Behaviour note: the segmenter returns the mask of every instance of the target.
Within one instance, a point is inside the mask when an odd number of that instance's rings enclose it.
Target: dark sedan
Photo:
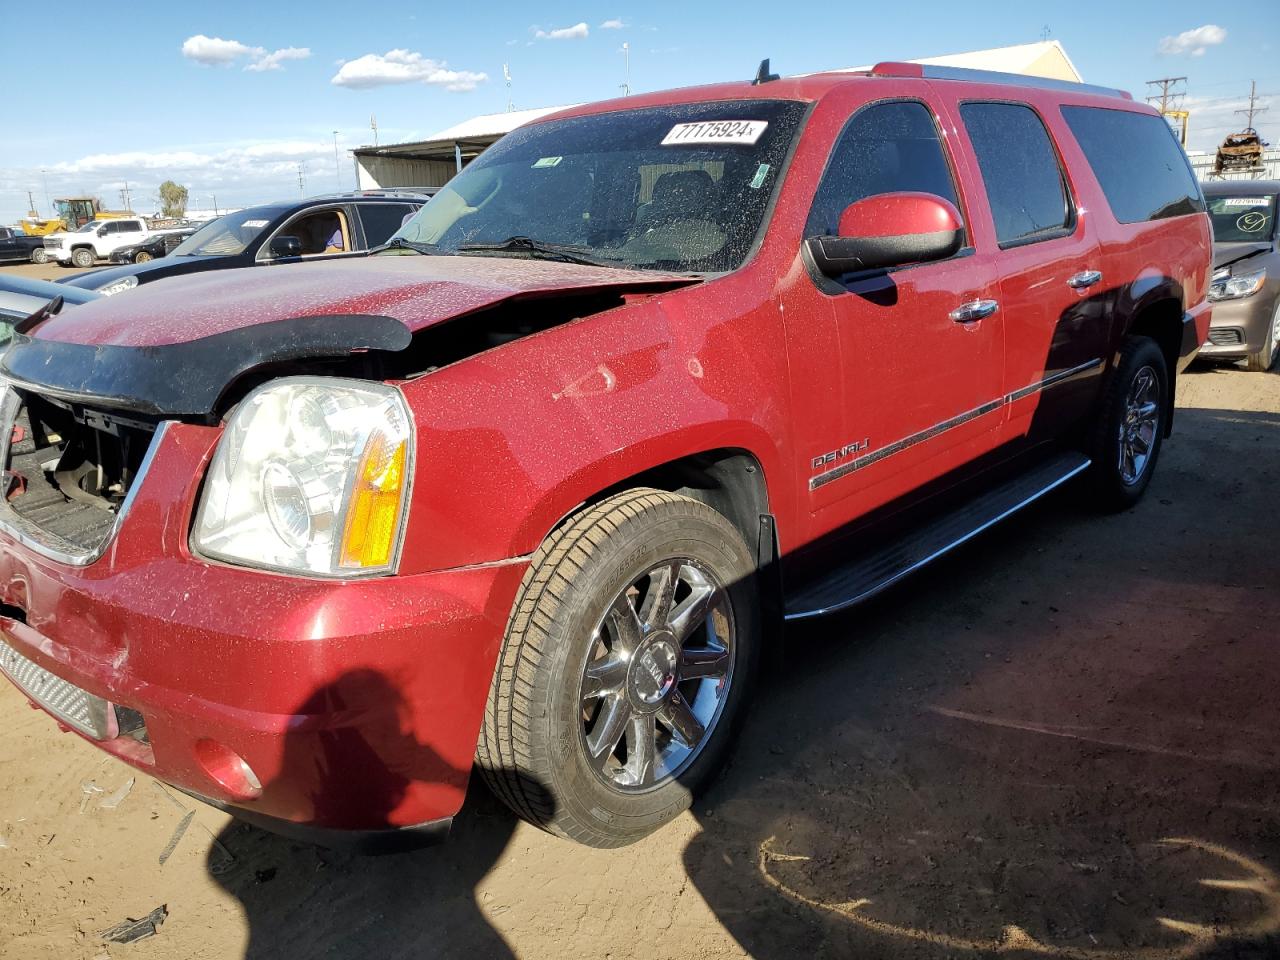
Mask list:
[[[1214,303],[1208,343],[1202,348],[1202,356],[1245,361],[1250,371],[1269,371],[1280,354],[1280,251],[1277,247],[1277,203],[1280,196],[1280,180],[1217,180],[1203,184],[1214,235],[1214,271],[1209,297]]]
[[[297,262],[304,260],[357,256],[383,243],[428,200],[425,193],[386,193],[377,195],[343,194],[258,206],[227,214],[197,230],[166,256],[143,263],[134,263],[88,272],[58,282],[74,286],[113,293],[166,277],[219,269]]]
[[[155,235],[144,242],[119,248],[110,254],[109,261],[118,264],[145,263],[166,256],[195,232],[194,228]]]

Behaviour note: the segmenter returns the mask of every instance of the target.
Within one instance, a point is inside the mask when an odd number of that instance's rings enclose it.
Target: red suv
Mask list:
[[[459,808],[473,763],[521,817],[563,836],[600,847],[629,843],[673,818],[723,761],[764,650],[790,621],[839,610],[869,597],[1078,474],[1103,508],[1129,507],[1143,494],[1172,421],[1174,379],[1207,338],[1210,230],[1203,197],[1167,124],[1151,108],[1099,87],[888,63],[870,71],[713,85],[576,108],[516,130],[473,162],[372,258],[161,280],[124,296],[25,320],[0,364],[6,496],[0,503],[0,666],[34,702],[111,754],[192,794],[277,830],[365,846],[439,835]]]

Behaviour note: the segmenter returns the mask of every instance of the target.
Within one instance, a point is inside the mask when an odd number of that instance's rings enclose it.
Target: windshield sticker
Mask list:
[[[768,121],[748,120],[726,120],[703,122],[676,124],[661,141],[662,146],[689,144],[728,144],[751,145],[757,142],[768,126]]]
[[[1250,212],[1243,214],[1237,218],[1236,223],[1237,228],[1242,232],[1250,233],[1262,231],[1266,226],[1269,218],[1265,213],[1255,212]]]
[[[1246,206],[1250,207],[1269,206],[1272,198],[1269,196],[1260,196],[1258,197],[1224,198],[1221,202],[1222,206]]]
[[[263,228],[268,224],[268,220],[247,220],[243,222],[242,227],[249,228]]]
[[[755,189],[759,189],[763,184],[767,176],[770,169],[770,164],[764,163],[760,163],[755,174],[749,184],[750,188]]]
[[[554,167],[561,163],[563,156],[549,156],[540,158],[533,163],[532,168],[545,168]]]

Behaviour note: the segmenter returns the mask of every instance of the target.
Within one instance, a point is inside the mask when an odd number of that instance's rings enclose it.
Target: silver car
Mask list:
[[[1209,298],[1214,303],[1208,343],[1202,348],[1201,356],[1234,360],[1245,359],[1249,370],[1264,371],[1271,369],[1280,353],[1280,252],[1277,248],[1277,200],[1280,195],[1280,180],[1219,180],[1202,184],[1214,232],[1214,270]]]

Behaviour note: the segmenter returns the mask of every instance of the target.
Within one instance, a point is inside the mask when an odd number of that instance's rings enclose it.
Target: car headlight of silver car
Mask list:
[[[386,384],[336,378],[294,377],[272,381],[251,392],[233,412],[210,465],[192,537],[192,548],[200,555],[242,565],[327,577],[349,577],[394,571],[408,499],[412,453],[412,425],[402,393]]]
[[[1255,294],[1261,290],[1266,280],[1266,269],[1261,269],[1255,272],[1233,275],[1224,273],[1216,274],[1211,283],[1208,298],[1212,301],[1217,301],[1244,298]]]

